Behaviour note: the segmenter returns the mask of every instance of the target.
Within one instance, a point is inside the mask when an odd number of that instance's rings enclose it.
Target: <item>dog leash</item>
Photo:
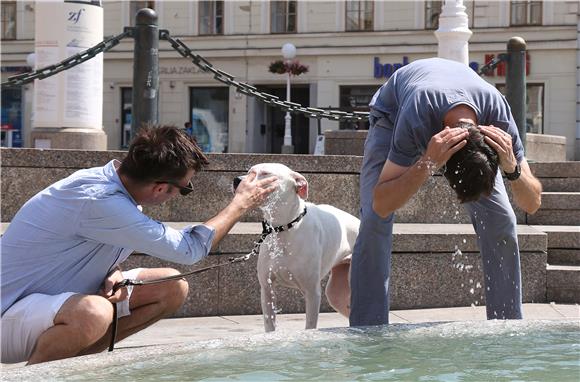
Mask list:
[[[302,219],[306,215],[307,211],[305,206],[303,212],[288,224],[274,227],[268,221],[262,221],[262,232],[260,238],[255,244],[251,252],[246,255],[234,258],[229,258],[227,263],[216,264],[189,272],[179,274],[150,280],[124,279],[113,286],[112,294],[114,295],[120,288],[130,286],[150,285],[174,280],[178,280],[191,275],[197,274],[226,265],[246,261],[259,253],[259,248],[267,236],[274,232],[278,233],[290,229]],[[108,350],[110,352],[114,350],[114,345],[116,341],[118,326],[118,315],[117,304],[113,302],[113,316],[111,341]]]

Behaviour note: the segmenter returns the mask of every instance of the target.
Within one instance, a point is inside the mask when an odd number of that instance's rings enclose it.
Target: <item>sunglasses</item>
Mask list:
[[[172,181],[157,181],[154,183],[161,184],[169,184],[173,186],[178,188],[181,195],[185,196],[189,194],[194,191],[192,181],[188,182],[187,186],[182,186],[176,182]]]

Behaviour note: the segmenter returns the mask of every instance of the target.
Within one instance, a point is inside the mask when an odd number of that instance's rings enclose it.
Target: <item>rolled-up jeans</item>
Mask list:
[[[370,128],[365,143],[364,156],[360,177],[360,228],[354,249],[351,264],[351,287],[350,326],[384,325],[389,323],[389,281],[390,277],[394,213],[383,219],[372,210],[373,191],[389,153],[394,132],[394,128],[386,118],[377,119],[371,115]],[[500,171],[497,172],[493,193],[488,197],[482,197],[476,202],[466,203],[464,206],[471,217],[471,221],[477,234],[483,264],[487,314],[487,319],[517,319],[522,317],[521,296],[521,276],[519,250],[516,231],[516,217],[510,204]],[[460,289],[456,293],[464,293]]]

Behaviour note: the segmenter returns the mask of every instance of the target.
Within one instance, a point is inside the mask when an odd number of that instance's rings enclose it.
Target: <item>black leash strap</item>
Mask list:
[[[110,343],[108,351],[110,352],[114,350],[115,341],[117,336],[118,322],[118,310],[117,303],[113,303],[113,311],[112,332],[112,339]]]
[[[125,279],[114,285],[112,293],[114,295],[121,287],[148,285],[160,283],[168,281],[177,280],[196,274],[197,274],[226,265],[246,261],[251,257],[258,254],[260,246],[268,235],[274,232],[282,232],[290,229],[306,215],[307,211],[306,206],[300,215],[289,223],[288,224],[274,227],[268,222],[262,220],[262,225],[263,229],[260,238],[255,244],[253,249],[249,254],[235,258],[229,258],[227,262],[202,268],[189,272],[161,278],[157,279],[147,280]],[[117,304],[113,303],[114,310],[112,328],[111,340],[108,351],[110,352],[114,350],[114,346],[116,341],[118,324],[118,317]]]

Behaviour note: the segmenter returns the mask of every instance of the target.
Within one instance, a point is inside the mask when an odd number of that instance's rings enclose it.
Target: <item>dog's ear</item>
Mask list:
[[[292,177],[293,177],[296,183],[296,191],[299,197],[305,200],[308,198],[308,183],[305,177],[298,173],[293,171],[292,173]]]

